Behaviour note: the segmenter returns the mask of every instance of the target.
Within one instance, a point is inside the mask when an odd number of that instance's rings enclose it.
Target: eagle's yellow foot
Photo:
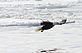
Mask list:
[[[44,30],[41,30],[42,33]]]
[[[43,32],[45,30],[39,29],[37,29],[36,32],[40,31]]]

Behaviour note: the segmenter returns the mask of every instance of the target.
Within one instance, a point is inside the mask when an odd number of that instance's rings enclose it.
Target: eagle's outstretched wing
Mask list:
[[[67,22],[67,19],[63,19],[62,21],[58,22],[53,22],[53,25],[60,25],[64,24],[75,23],[75,21],[71,21]]]

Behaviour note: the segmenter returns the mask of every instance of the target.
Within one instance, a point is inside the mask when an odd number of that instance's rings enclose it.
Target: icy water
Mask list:
[[[41,8],[42,9],[37,9],[37,7],[39,8],[38,5],[32,5],[34,4],[29,5],[28,3],[28,5],[24,4],[18,5],[19,4],[13,5],[5,4],[0,5],[0,20],[3,19],[7,19],[5,18],[11,19],[9,18],[20,19],[25,19],[23,20],[28,19],[26,20],[31,19],[37,19],[37,20],[41,19],[46,20],[44,19],[51,20],[60,20],[66,18],[68,19],[68,21],[74,20],[76,22],[71,24],[66,24],[58,26],[54,26],[52,29],[42,32],[35,32],[36,28],[36,27],[20,26],[14,26],[4,27],[0,27],[0,53],[37,53],[36,51],[40,50],[41,49],[50,49],[57,48],[61,49],[55,52],[51,52],[54,53],[82,53],[82,17],[81,19],[82,15],[82,3],[77,3],[69,6],[67,4],[66,8],[65,6],[60,7],[62,8],[58,7],[53,7],[53,9],[52,9],[48,7],[45,8],[45,10],[42,6]],[[30,7],[31,6],[33,7]]]

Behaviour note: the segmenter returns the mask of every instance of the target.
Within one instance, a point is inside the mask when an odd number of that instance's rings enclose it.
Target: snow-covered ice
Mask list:
[[[64,6],[68,6],[67,7],[60,8],[52,8],[54,9],[48,8],[42,9],[38,9],[35,7],[49,6],[47,7],[54,6],[55,6],[56,3],[54,4],[55,3],[46,4],[48,3],[42,4],[43,3],[36,4],[36,2],[31,4],[28,4],[24,3],[23,5],[23,2],[18,4],[16,3],[15,4],[11,2],[7,3],[9,2],[0,2],[0,25],[4,25],[4,26],[5,27],[1,26],[0,27],[0,53],[37,53],[38,50],[47,49],[52,49],[57,48],[61,49],[55,52],[56,53],[82,53],[82,3],[80,2],[81,0],[77,1],[79,0],[72,0],[74,1],[68,0],[70,5],[68,5],[68,3]],[[43,20],[50,20],[59,21],[63,19],[66,18],[68,19],[68,21],[74,20],[76,22],[71,24],[58,25],[53,27],[52,29],[44,31],[45,32],[35,32],[35,30],[39,27],[34,27],[34,26],[33,24],[31,28],[29,25],[29,22],[32,23],[36,23],[36,22],[38,23]],[[5,25],[14,24],[23,24],[20,22],[26,23],[24,24],[28,24],[27,26],[5,26]],[[61,5],[57,3],[57,4],[56,7],[57,6]],[[62,5],[60,6],[62,7],[63,4],[61,3],[63,2],[60,2]],[[27,0],[30,2],[32,2],[32,0],[31,1]],[[60,1],[62,0],[58,0],[57,2]],[[16,2],[17,2],[18,1],[13,1]],[[43,0],[45,1],[47,0]],[[73,3],[70,3],[71,2]]]

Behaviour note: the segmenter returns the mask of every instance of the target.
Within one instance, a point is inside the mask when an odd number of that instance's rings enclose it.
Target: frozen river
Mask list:
[[[40,49],[49,49],[58,48],[62,50],[58,50],[56,53],[82,53],[82,3],[78,3],[73,5],[72,6],[59,8],[49,9],[37,9],[34,7],[38,7],[33,5],[33,7],[32,8],[27,8],[25,7],[29,7],[27,4],[23,7],[22,5],[11,7],[9,6],[7,7],[2,4],[4,6],[2,7],[1,5],[0,16],[0,20],[2,19],[6,19],[6,17],[9,19],[13,18],[15,19],[19,19],[21,15],[21,18],[22,20],[25,15],[25,18],[24,19],[29,19],[27,18],[26,17],[29,17],[31,19],[43,19],[44,21],[44,17],[49,20],[51,19],[54,20],[52,19],[56,20],[60,20],[64,18],[66,18],[69,20],[67,21],[73,20],[76,22],[71,24],[66,24],[58,26],[54,26],[52,29],[42,32],[35,32],[36,28],[36,27],[19,26],[14,26],[4,27],[0,27],[0,53],[36,53],[36,51],[38,51]],[[22,7],[23,8],[19,8],[19,6],[21,7],[22,6]],[[33,8],[34,8],[34,10],[32,9]],[[26,12],[27,11],[29,12]],[[35,17],[37,18],[34,18]],[[39,17],[41,18],[38,18]]]

